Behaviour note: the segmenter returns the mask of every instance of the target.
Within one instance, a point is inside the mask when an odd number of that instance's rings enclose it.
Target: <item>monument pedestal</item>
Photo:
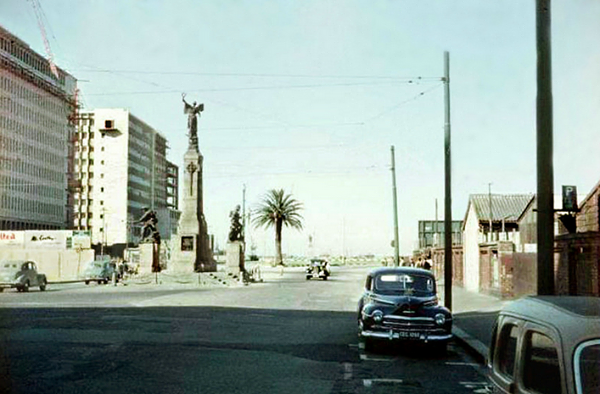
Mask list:
[[[155,243],[141,243],[139,246],[139,265],[140,263],[139,272],[141,274],[147,274],[153,272],[153,266],[159,266],[160,245]]]
[[[182,210],[172,255],[168,265],[168,270],[174,272],[199,272],[216,271],[216,262],[213,257],[203,211],[202,168],[203,158],[196,147],[190,147],[184,156],[184,164],[183,187],[181,196]]]
[[[244,261],[244,242],[240,241],[232,241],[227,243],[226,256],[226,264],[227,270],[235,275],[239,276],[241,271],[245,270]]]

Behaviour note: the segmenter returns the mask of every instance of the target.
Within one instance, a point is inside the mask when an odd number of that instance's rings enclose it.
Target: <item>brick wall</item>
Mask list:
[[[556,285],[556,294],[563,295],[600,296],[600,232],[583,233],[571,234],[557,237],[556,242],[557,247],[555,253],[557,262],[555,271]]]
[[[512,286],[511,297],[517,298],[526,295],[537,294],[537,253],[513,253],[512,258],[512,266],[509,268],[511,277]]]
[[[581,207],[581,211],[577,215],[576,222],[577,220],[577,232],[593,232],[600,231],[599,224],[600,187],[594,191],[592,193]]]

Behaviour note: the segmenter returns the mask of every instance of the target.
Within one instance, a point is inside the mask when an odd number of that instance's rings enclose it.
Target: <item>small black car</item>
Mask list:
[[[331,275],[331,271],[330,266],[328,261],[324,259],[312,259],[306,269],[306,279],[309,280],[312,278],[319,278],[325,280]]]
[[[359,334],[364,340],[366,349],[371,350],[375,341],[411,341],[432,344],[441,352],[445,352],[447,343],[452,337],[452,314],[448,309],[438,304],[435,278],[430,271],[422,269],[403,267],[396,268],[381,268],[371,271],[367,277],[364,293],[359,302],[358,309],[358,318]]]

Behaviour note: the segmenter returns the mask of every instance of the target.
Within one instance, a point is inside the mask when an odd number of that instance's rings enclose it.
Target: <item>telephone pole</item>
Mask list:
[[[553,109],[551,59],[551,0],[536,0],[536,31],[537,53],[537,200],[537,226],[538,242],[537,265],[537,279],[538,295],[553,295],[554,289],[554,221],[553,170]]]
[[[243,184],[243,193],[242,212],[242,238],[245,242],[246,219],[245,207],[246,203],[246,184]]]
[[[449,51],[444,51],[444,79],[445,122],[444,126],[445,144],[445,199],[444,208],[445,212],[444,239],[444,305],[451,310],[452,306],[452,228],[451,183],[451,134],[450,111],[450,96]]]
[[[393,196],[394,218],[394,265],[399,267],[399,245],[398,222],[397,194],[396,180],[395,165],[395,159],[394,146],[391,146],[391,166],[393,186]]]

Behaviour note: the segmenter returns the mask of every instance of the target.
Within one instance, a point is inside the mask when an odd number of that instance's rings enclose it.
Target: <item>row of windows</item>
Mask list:
[[[60,225],[52,225],[44,223],[34,222],[30,221],[14,220],[0,220],[0,230],[27,230],[31,229],[40,230],[57,230],[63,228],[62,224]]]
[[[57,202],[55,204],[37,201],[19,196],[15,196],[4,194],[1,198],[1,203],[3,208],[15,213],[17,215],[27,214],[48,215],[60,218],[64,217],[65,213],[65,204]]]
[[[65,125],[58,125],[55,127],[42,127],[38,125],[29,124],[25,124],[17,120],[4,116],[0,116],[0,130],[4,130],[8,131],[10,135],[19,136],[28,141],[36,143],[41,146],[63,152],[66,146],[67,138],[65,133],[64,135]]]
[[[56,78],[52,73],[50,67],[49,62],[41,56],[30,49],[22,45],[18,42],[6,36],[0,36],[0,48],[26,64],[30,67],[49,77]],[[65,81],[64,74],[59,71],[59,80],[63,85]]]
[[[9,76],[0,76],[0,88],[9,93],[19,101],[28,101],[34,103],[36,108],[46,110],[49,115],[65,117],[69,110],[67,104],[62,101],[53,95],[31,87],[28,82],[23,81],[22,79]]]

